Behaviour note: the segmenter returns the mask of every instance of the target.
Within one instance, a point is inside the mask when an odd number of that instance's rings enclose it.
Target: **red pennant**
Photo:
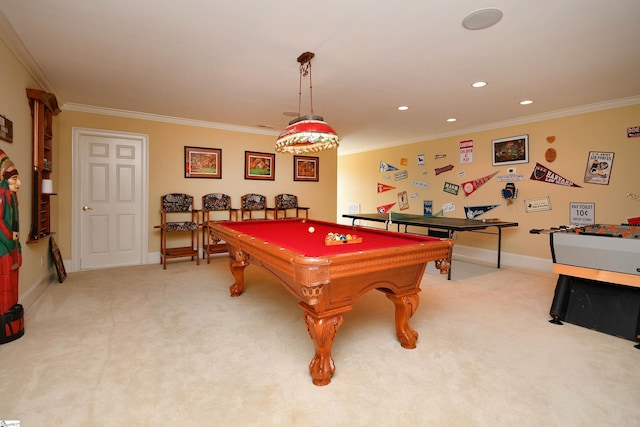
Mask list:
[[[380,193],[391,190],[397,188],[395,187],[381,183],[378,183],[377,186],[377,193]]]
[[[478,179],[462,183],[462,187],[464,192],[465,192],[465,196],[468,196],[477,190],[481,186],[488,181],[499,172],[494,172],[494,173]]]
[[[397,203],[393,203],[389,204],[376,207],[376,211],[379,213],[386,213],[390,211],[390,209]]]

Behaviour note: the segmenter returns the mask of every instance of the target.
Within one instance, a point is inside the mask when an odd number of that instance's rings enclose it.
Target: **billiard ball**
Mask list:
[[[314,233],[315,229],[312,225],[311,227],[308,228],[308,232],[310,233]]]

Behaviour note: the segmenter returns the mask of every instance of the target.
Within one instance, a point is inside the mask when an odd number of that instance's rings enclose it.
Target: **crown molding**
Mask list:
[[[225,130],[246,133],[274,136],[280,135],[278,131],[262,128],[258,128],[198,120],[138,112],[126,110],[108,108],[72,103],[66,103],[60,108],[64,111],[73,111],[135,119],[198,127]]]

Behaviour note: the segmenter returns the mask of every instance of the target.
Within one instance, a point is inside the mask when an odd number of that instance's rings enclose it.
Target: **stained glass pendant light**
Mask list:
[[[309,154],[328,149],[338,148],[339,139],[336,133],[332,127],[324,121],[323,117],[314,115],[313,110],[313,105],[311,71],[311,61],[315,54],[311,52],[305,52],[296,59],[300,64],[300,81],[299,98],[298,117],[290,122],[288,126],[282,131],[277,140],[275,150],[276,152],[296,154]],[[309,115],[300,116],[300,108],[302,93],[302,79],[308,75],[309,77],[309,86],[310,106],[311,110]]]

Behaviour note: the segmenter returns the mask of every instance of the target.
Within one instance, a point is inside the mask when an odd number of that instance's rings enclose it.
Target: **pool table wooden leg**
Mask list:
[[[409,320],[415,312],[419,303],[419,297],[417,293],[407,295],[399,296],[389,292],[385,292],[386,296],[395,304],[395,312],[396,334],[403,348],[411,349],[416,348],[416,344],[418,337],[418,333],[409,326]]]
[[[343,314],[338,314],[328,317],[319,318],[305,311],[304,318],[309,333],[314,343],[315,349],[315,354],[310,363],[309,368],[312,377],[313,385],[322,386],[329,384],[332,376],[335,370],[335,365],[331,353],[332,346],[335,336],[343,321]]]
[[[240,251],[235,252],[235,256],[231,256],[234,252],[229,251],[230,255],[229,265],[232,273],[234,277],[234,283],[230,287],[230,294],[232,297],[236,297],[240,296],[243,292],[244,288],[244,271],[245,267],[249,264],[248,257],[249,256]]]

